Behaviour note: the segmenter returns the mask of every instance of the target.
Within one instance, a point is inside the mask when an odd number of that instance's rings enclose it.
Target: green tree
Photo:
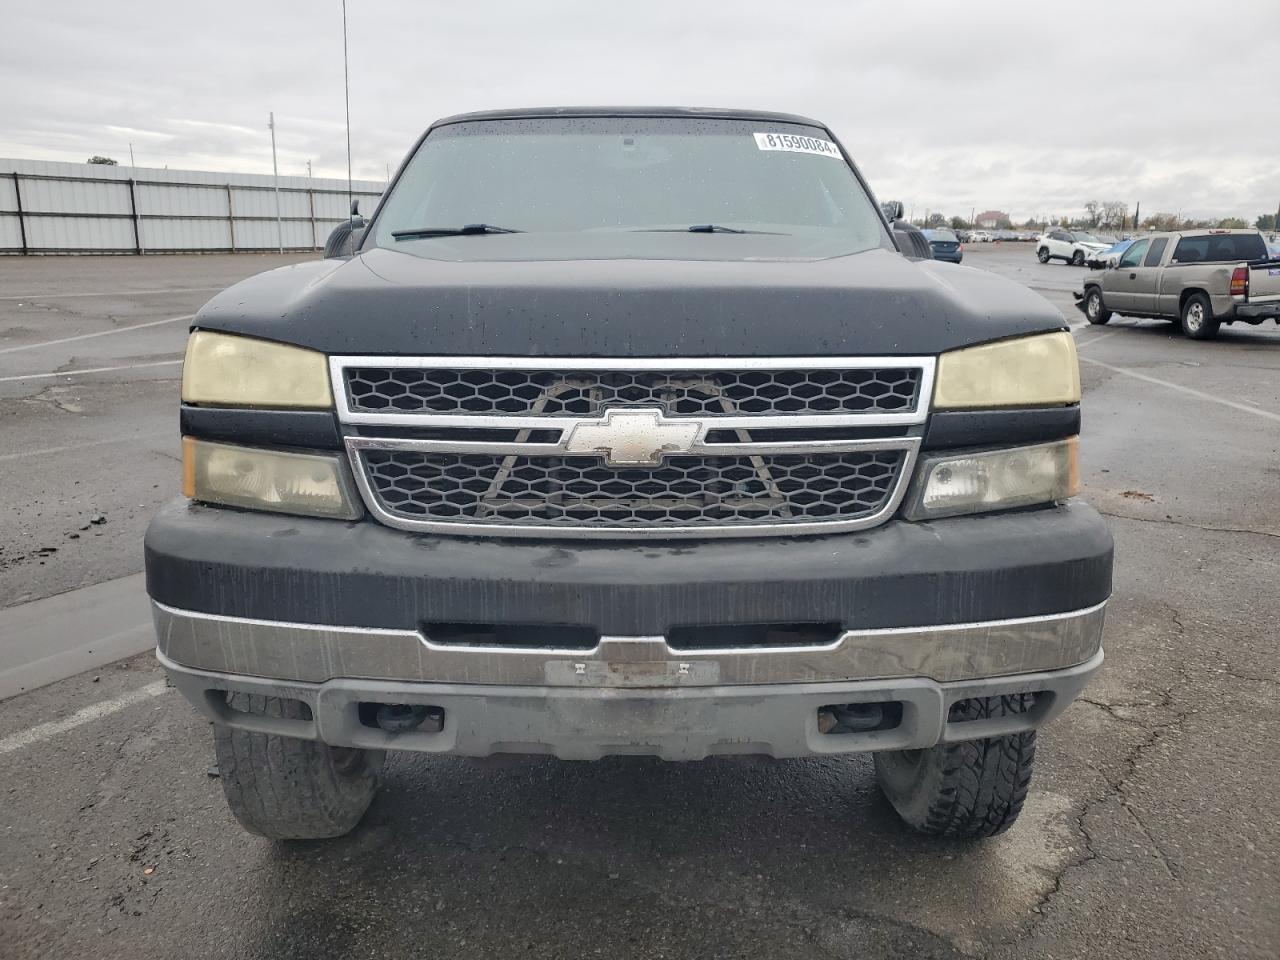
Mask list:
[[[952,230],[966,230],[970,229],[971,225],[967,220],[959,216],[954,216],[950,218],[949,225]]]
[[[1219,229],[1245,229],[1249,226],[1244,219],[1237,217],[1227,217],[1219,220],[1216,225]]]
[[[946,226],[947,222],[946,218],[942,213],[935,212],[930,214],[926,221],[926,227],[930,229],[938,228]]]
[[[111,158],[99,155],[95,155],[87,160],[87,163],[91,164],[108,165],[117,165],[117,161]]]
[[[1277,229],[1277,219],[1275,214],[1263,214],[1258,217],[1255,222],[1255,227],[1261,231],[1273,231]]]

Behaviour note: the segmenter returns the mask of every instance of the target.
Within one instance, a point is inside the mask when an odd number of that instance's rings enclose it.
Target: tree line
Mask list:
[[[1007,219],[997,224],[996,229],[1019,229],[1042,230],[1052,225],[1059,225],[1078,230],[1092,230],[1115,233],[1138,228],[1127,203],[1120,201],[1102,201],[1090,200],[1084,204],[1083,215],[1051,215],[1029,219],[1019,225]],[[1246,229],[1252,227],[1264,232],[1272,232],[1278,230],[1276,214],[1262,214],[1255,218],[1252,224],[1240,217],[1208,218],[1183,217],[1177,213],[1156,212],[1142,218],[1140,228],[1145,231],[1158,232],[1198,229]],[[948,217],[940,212],[932,212],[926,218],[913,221],[919,227],[929,229],[949,227],[954,230],[970,230],[974,224],[960,216]]]

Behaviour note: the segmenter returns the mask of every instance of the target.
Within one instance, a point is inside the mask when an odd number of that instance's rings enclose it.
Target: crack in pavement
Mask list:
[[[1207,532],[1213,532],[1237,534],[1247,534],[1280,539],[1280,533],[1250,528],[1209,526],[1188,521],[1174,519],[1170,517],[1162,518],[1144,517],[1110,511],[1095,506],[1096,510],[1105,516],[1145,523],[1176,525]]]
[[[1166,738],[1177,735],[1195,712],[1175,707],[1177,692],[1193,683],[1185,662],[1179,659],[1174,665],[1178,676],[1159,692],[1159,703],[1147,707],[1172,713],[1172,719],[1162,723],[1144,722],[1119,716],[1114,713],[1115,705],[1083,697],[1076,698],[1095,707],[1116,721],[1139,727],[1146,735],[1130,748],[1122,763],[1122,773],[1114,779],[1099,768],[1098,772],[1107,785],[1104,791],[1086,797],[1072,817],[1073,826],[1083,841],[1085,853],[1067,861],[1052,878],[1052,885],[1031,910],[1035,917],[1024,932],[1005,945],[1013,947],[1030,937],[1043,921],[1052,902],[1060,895],[1065,878],[1071,871],[1091,862],[1102,860],[1115,863],[1125,862],[1102,852],[1085,823],[1087,817],[1097,808],[1114,799],[1125,809],[1172,880],[1179,883],[1183,880],[1181,869],[1156,838],[1125,793],[1147,751]],[[1180,636],[1186,636],[1186,629],[1176,609],[1169,607],[1169,618]]]

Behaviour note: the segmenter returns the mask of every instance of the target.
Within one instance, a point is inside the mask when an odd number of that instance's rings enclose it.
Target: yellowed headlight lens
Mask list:
[[[189,338],[183,372],[182,399],[185,403],[223,406],[328,409],[333,406],[325,355],[316,351],[251,338],[197,330]]]
[[[183,437],[183,492],[187,497],[203,502],[299,515],[355,519],[362,514],[345,466],[338,456],[330,454],[304,454],[243,447]]]
[[[1056,442],[955,456],[927,457],[920,465],[918,479],[904,511],[908,519],[922,520],[1022,507],[1068,499],[1079,492],[1078,457],[1078,438],[1072,437]]]
[[[1081,395],[1078,361],[1074,341],[1069,332],[1061,331],[997,342],[942,354],[939,361],[934,396],[934,409],[1057,406],[1079,402]]]

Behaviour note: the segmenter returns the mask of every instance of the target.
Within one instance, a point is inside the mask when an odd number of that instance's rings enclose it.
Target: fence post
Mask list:
[[[135,180],[131,176],[128,181],[131,211],[131,216],[135,241],[135,255],[141,255],[143,251],[140,237],[139,220],[135,192]]]
[[[225,186],[226,190],[228,209],[228,219],[231,253],[236,252],[236,243],[234,221],[233,197],[231,184],[228,182]]]
[[[17,215],[20,233],[21,251],[23,255],[27,255],[29,252],[19,184],[19,174],[15,170],[12,174],[14,186]]]
[[[314,189],[309,186],[307,190],[309,201],[309,211],[311,224],[312,250],[318,249],[319,245],[317,239],[315,211],[314,196]]]

